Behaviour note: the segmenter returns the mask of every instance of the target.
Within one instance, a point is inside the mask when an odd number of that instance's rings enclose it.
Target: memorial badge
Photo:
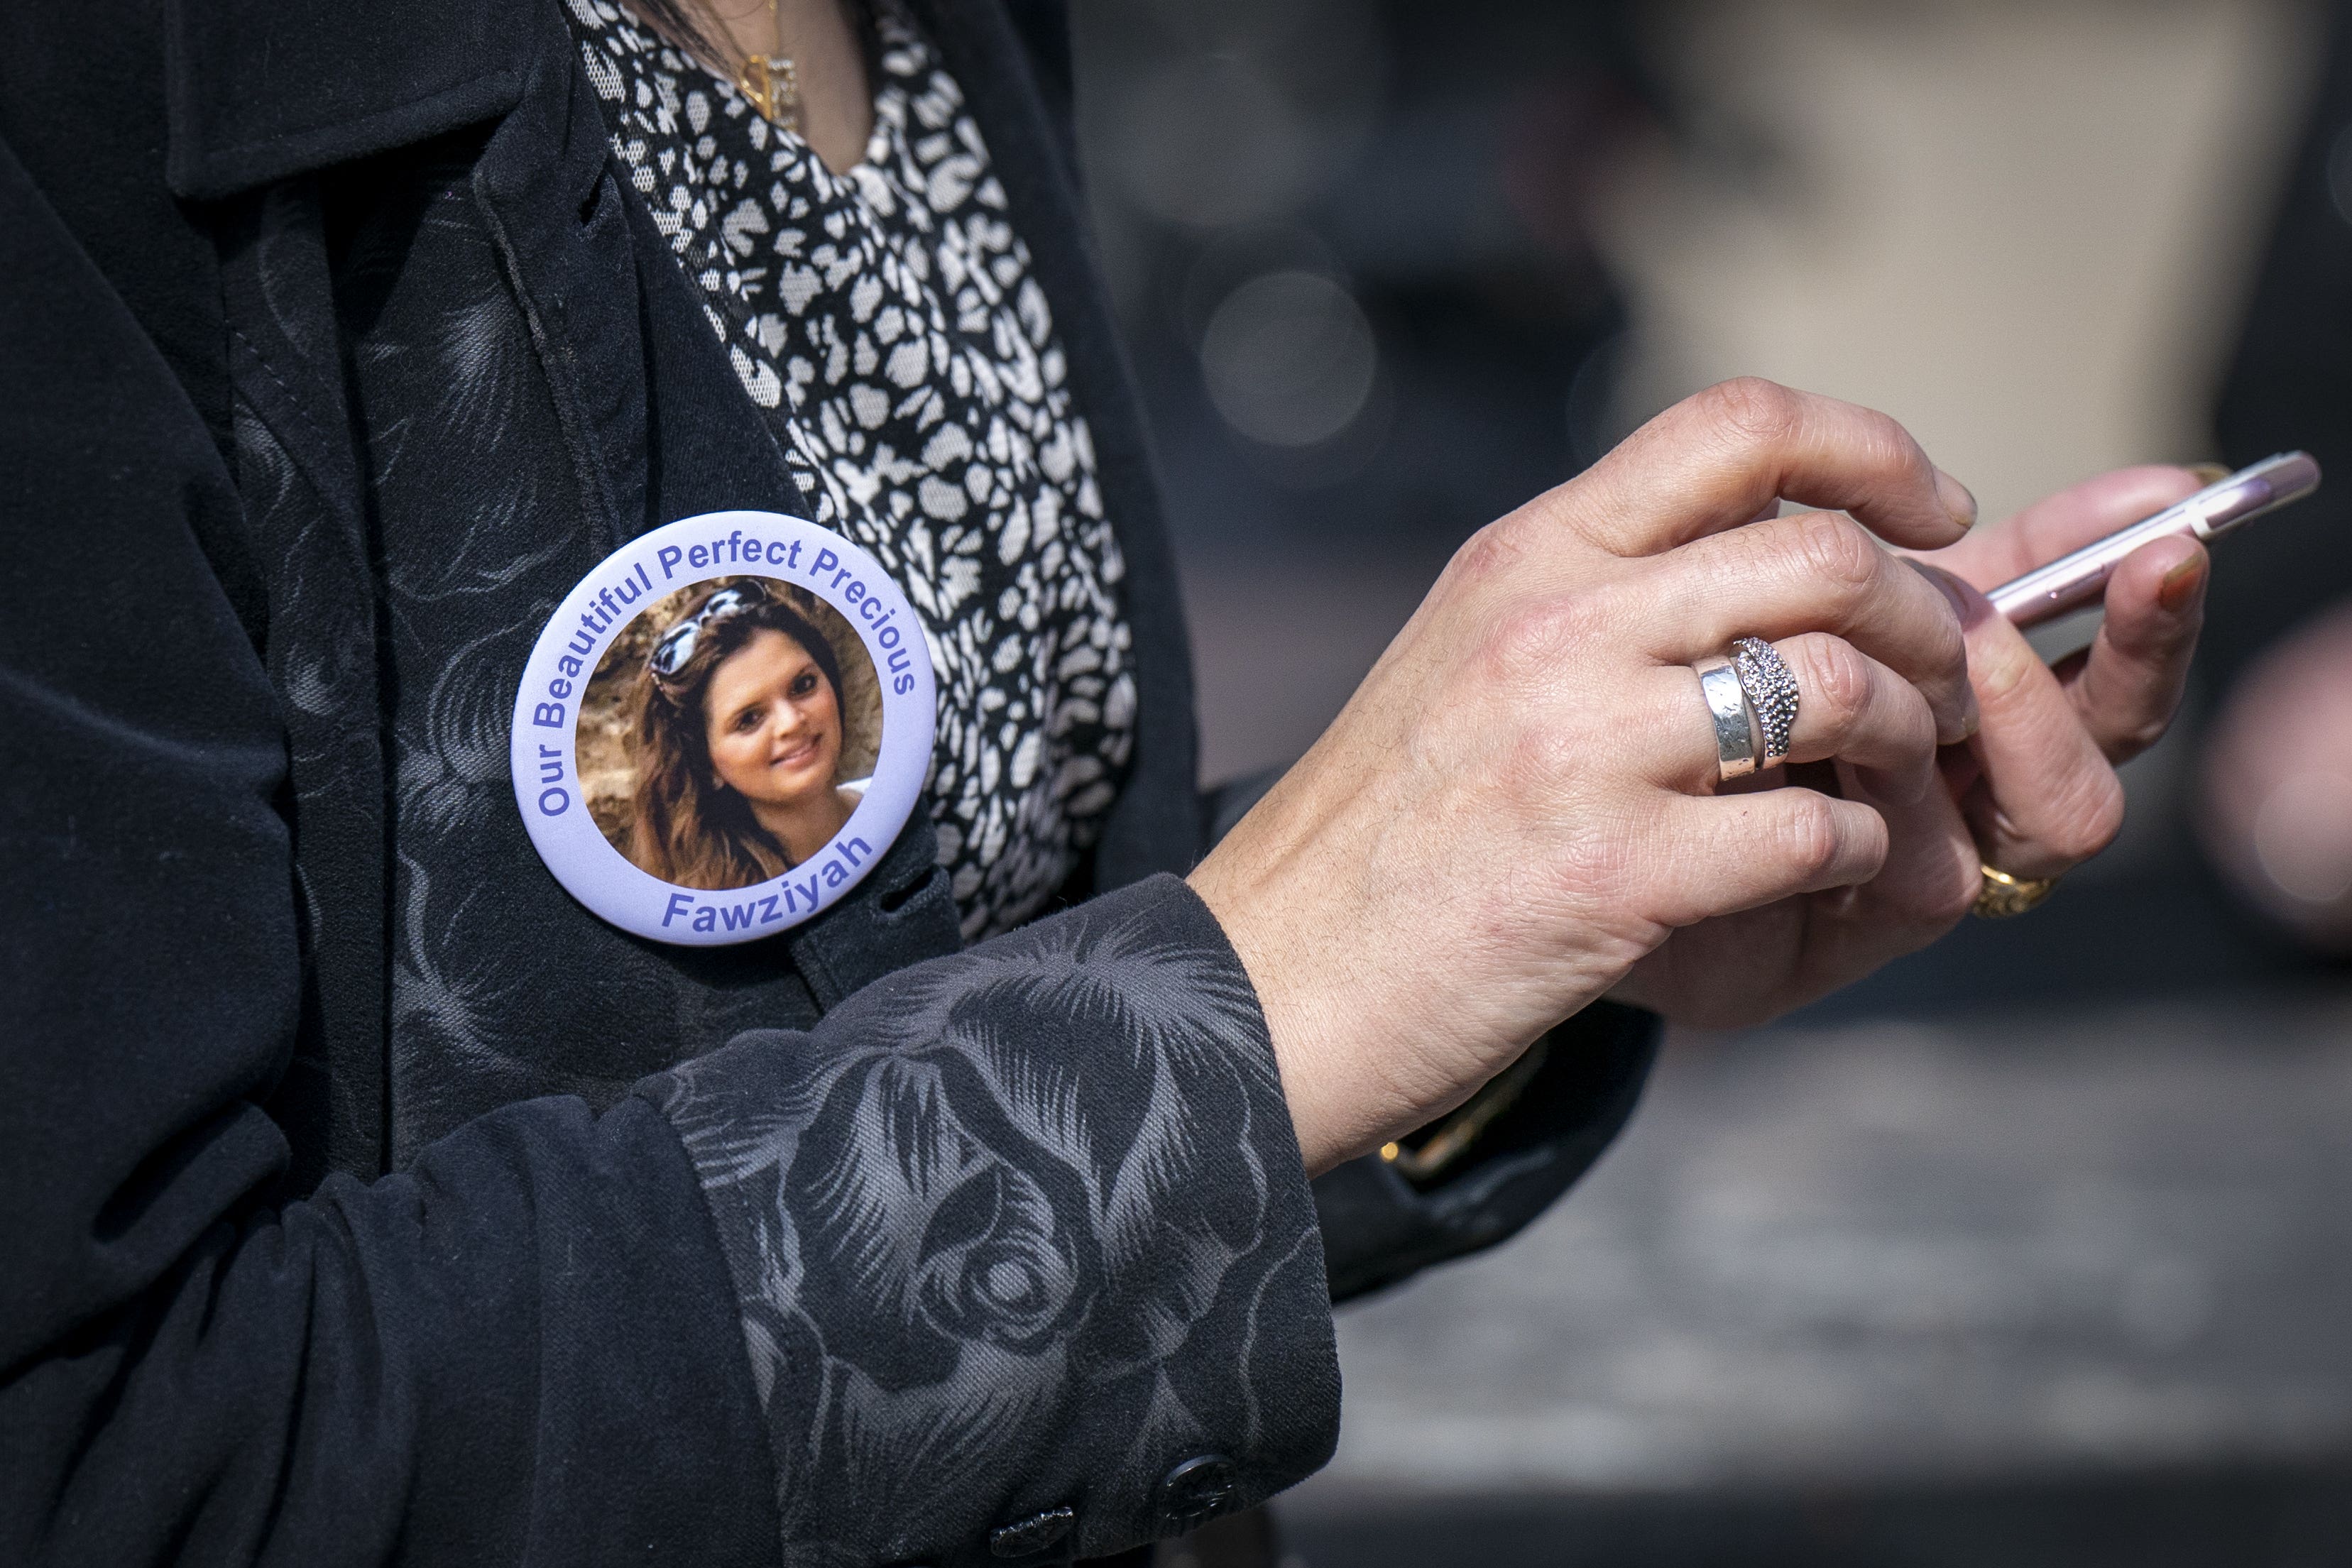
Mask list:
[[[534,645],[515,702],[510,759],[518,804],[536,848],[559,882],[593,912],[618,927],[657,941],[708,946],[753,940],[795,925],[828,907],[864,878],[915,810],[929,768],[936,716],[934,674],[920,624],[905,597],[871,555],[830,530],[782,514],[735,510],[687,518],[649,532],[612,554],[569,594]]]

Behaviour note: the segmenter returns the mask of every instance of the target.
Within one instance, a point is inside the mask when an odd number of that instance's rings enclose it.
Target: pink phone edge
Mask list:
[[[2319,486],[2320,466],[2307,453],[2297,451],[2275,455],[2231,475],[2194,495],[1990,591],[1987,596],[1997,611],[2022,629],[2041,624],[2095,603],[2115,567],[2140,547],[2164,537],[2194,537],[2210,542],[2248,521],[2308,496]]]

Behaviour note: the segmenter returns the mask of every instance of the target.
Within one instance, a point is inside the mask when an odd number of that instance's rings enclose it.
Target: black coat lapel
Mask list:
[[[332,0],[165,0],[167,104],[171,128],[166,177],[181,197],[211,200],[422,140],[504,113],[520,96],[540,6],[509,0],[400,0],[386,5]]]

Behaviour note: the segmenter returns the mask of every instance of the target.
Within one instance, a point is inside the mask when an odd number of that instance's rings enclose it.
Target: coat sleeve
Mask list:
[[[457,1130],[400,1175],[285,1196],[286,1139],[260,1107],[285,1068],[300,1014],[303,911],[282,804],[287,766],[278,699],[199,540],[235,533],[238,502],[184,387],[0,141],[0,1563],[939,1563],[1117,1545],[1252,1500],[1320,1463],[1336,1432],[1337,1381],[1312,1210],[1254,998],[1211,918],[1178,883],[1160,883],[892,982],[806,1036],[754,1036],[593,1117],[572,1100],[519,1103]]]
[[[1214,919],[1183,882],[1161,874],[966,952],[895,973],[849,998],[809,1034],[751,1033],[643,1087],[680,1129],[719,1221],[773,1450],[787,1540],[823,1543],[848,1562],[927,1559],[1022,1520],[1079,1556],[1099,1556],[1263,1500],[1325,1462],[1336,1436],[1339,1385],[1318,1224],[1255,992]]]

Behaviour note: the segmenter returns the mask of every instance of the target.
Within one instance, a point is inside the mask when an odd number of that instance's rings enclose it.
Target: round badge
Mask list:
[[[871,870],[915,810],[929,767],[936,717],[934,676],[920,623],[899,589],[868,553],[829,529],[778,513],[732,510],[682,519],[644,535],[607,558],[567,596],[535,644],[517,695],[510,751],[516,799],[535,846],[559,882],[593,912],[618,927],[657,941],[709,946],[753,940],[803,923],[843,896]]]

